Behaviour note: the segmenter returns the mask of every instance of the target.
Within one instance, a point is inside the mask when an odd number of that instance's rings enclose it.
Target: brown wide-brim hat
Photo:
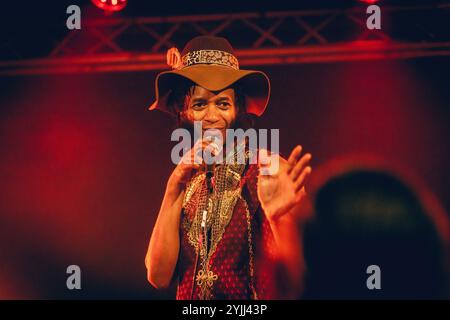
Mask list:
[[[188,42],[181,54],[174,48],[169,49],[167,53],[167,62],[175,69],[171,71],[165,71],[158,74],[155,81],[155,90],[156,100],[149,108],[150,110],[157,109],[167,112],[173,115],[178,111],[173,109],[175,107],[168,104],[169,96],[176,86],[180,85],[180,81],[190,80],[197,85],[211,91],[221,91],[234,84],[238,83],[245,97],[246,106],[246,112],[258,116],[262,115],[267,106],[270,95],[270,80],[264,72],[253,70],[245,70],[239,69],[238,59],[234,56],[232,45],[224,38],[211,36],[199,36]]]

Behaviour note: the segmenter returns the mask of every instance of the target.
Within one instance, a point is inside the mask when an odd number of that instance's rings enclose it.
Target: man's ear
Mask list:
[[[192,122],[193,121],[192,116],[188,111],[186,107],[185,109],[179,112],[179,116],[181,120],[186,121]]]
[[[189,109],[185,109],[183,110],[178,112],[178,117],[180,125],[181,124],[188,124],[193,125],[194,119],[193,120],[193,115],[187,110]]]

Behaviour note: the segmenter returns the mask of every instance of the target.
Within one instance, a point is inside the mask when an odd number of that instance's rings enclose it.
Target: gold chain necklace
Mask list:
[[[193,177],[187,187],[183,203],[183,207],[189,218],[183,218],[183,226],[187,233],[189,243],[194,247],[196,254],[200,259],[200,269],[196,275],[194,270],[195,282],[200,288],[200,299],[212,299],[211,293],[214,282],[218,279],[218,275],[213,272],[210,268],[210,264],[211,258],[223,236],[225,230],[231,219],[236,203],[241,197],[242,186],[241,185],[241,178],[245,168],[246,164],[226,164],[215,166],[213,181],[213,193],[208,192],[205,173],[199,173]],[[250,154],[246,153],[246,163]]]

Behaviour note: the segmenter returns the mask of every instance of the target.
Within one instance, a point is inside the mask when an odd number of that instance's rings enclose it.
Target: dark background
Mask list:
[[[163,113],[146,111],[146,107],[152,102],[156,72],[145,71],[129,73],[111,73],[0,77],[0,298],[171,298],[171,291],[157,292],[147,283],[144,259],[150,234],[163,196],[165,182],[173,167],[170,160],[170,134],[175,124]],[[335,157],[358,153],[369,153],[397,163],[419,176],[441,200],[447,212],[450,208],[450,192],[448,187],[450,155],[449,143],[450,56],[412,59],[251,67],[266,72],[272,81],[272,96],[267,111],[258,124],[264,128],[280,128],[281,153],[286,154],[298,143],[313,155],[313,166],[317,167]],[[25,55],[48,54],[48,32],[65,34],[66,4],[52,1],[44,5],[31,2],[27,10],[11,2],[1,8],[3,45],[19,39]],[[178,5],[149,6],[142,3],[127,8],[123,15],[164,15],[223,12],[230,6],[217,7]],[[72,264],[80,265],[82,272],[82,291],[69,291],[66,287],[66,267]],[[265,4],[240,7],[240,11],[296,9],[290,3]],[[305,2],[304,7],[320,7],[330,5],[325,2],[314,5]]]

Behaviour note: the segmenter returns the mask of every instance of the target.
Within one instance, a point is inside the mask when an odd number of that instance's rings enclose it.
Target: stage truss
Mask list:
[[[166,61],[166,49],[176,46],[180,49],[188,40],[197,35],[215,35],[227,37],[234,45],[241,66],[307,63],[385,59],[399,59],[450,55],[450,2],[437,5],[407,6],[390,7],[381,5],[382,30],[369,30],[366,26],[366,7],[361,5],[353,8],[280,12],[218,14],[209,15],[161,17],[118,18],[110,17],[94,20],[82,19],[82,30],[67,31],[66,35],[54,48],[50,48],[48,56],[23,59],[9,59],[0,61],[0,75],[50,74],[55,73],[119,72],[167,69]]]

